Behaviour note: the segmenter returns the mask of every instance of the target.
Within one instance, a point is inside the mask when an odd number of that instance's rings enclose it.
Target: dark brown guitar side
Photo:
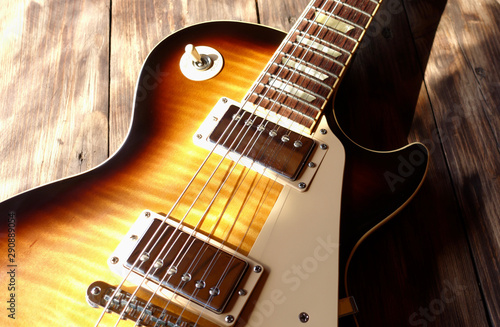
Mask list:
[[[280,43],[285,34],[276,30],[256,25],[232,22],[213,22],[184,29],[165,39],[150,55],[139,77],[132,126],[126,141],[117,153],[102,165],[86,173],[46,185],[18,195],[0,204],[0,213],[4,222],[14,216],[16,221],[16,259],[23,263],[18,276],[19,286],[18,301],[23,304],[15,326],[92,326],[100,312],[85,303],[86,288],[97,279],[117,284],[121,280],[110,271],[105,261],[142,210],[147,209],[162,213],[173,202],[207,152],[192,145],[192,136],[220,97],[241,100]],[[344,177],[341,222],[341,263],[340,298],[350,295],[360,298],[363,294],[347,294],[343,271],[358,243],[401,209],[417,191],[426,173],[428,155],[424,145],[414,144],[393,152],[374,152],[363,148],[350,141],[337,126],[333,113],[329,112],[327,116],[331,128],[344,145],[347,156]],[[185,79],[179,72],[178,61],[187,43],[208,45],[218,49],[225,57],[225,67],[219,76],[199,86]],[[279,187],[271,189],[271,198],[276,198],[280,191]],[[7,239],[1,238],[0,247],[7,248]],[[4,256],[0,262],[4,266],[9,265]],[[6,223],[2,223],[1,232],[5,233]],[[242,52],[250,55],[241,58]]]

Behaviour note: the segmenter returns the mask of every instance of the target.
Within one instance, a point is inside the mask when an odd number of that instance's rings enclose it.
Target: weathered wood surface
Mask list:
[[[500,326],[500,184],[499,180],[500,78],[499,3],[494,0],[385,1],[342,85],[335,107],[341,125],[354,140],[370,148],[391,149],[414,140],[422,141],[429,147],[432,157],[428,177],[421,191],[403,212],[366,241],[354,258],[350,272],[351,287],[361,309],[358,318],[360,326]],[[243,0],[205,1],[122,1],[45,1],[7,2],[0,11],[1,50],[0,127],[0,200],[47,182],[87,170],[103,161],[119,147],[127,133],[136,78],[142,62],[155,44],[170,33],[187,25],[212,19],[233,19],[261,23],[287,31],[308,1]]]

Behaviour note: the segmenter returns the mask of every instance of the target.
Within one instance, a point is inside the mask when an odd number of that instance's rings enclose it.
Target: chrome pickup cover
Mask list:
[[[304,134],[288,130],[269,121],[262,123],[263,119],[254,115],[248,120],[250,113],[246,110],[239,110],[238,114],[234,116],[234,110],[242,107],[239,103],[223,97],[212,110],[193,136],[193,141],[196,145],[230,159],[270,178],[276,180],[279,184],[287,185],[301,192],[307,191],[316,173],[329,149],[329,145],[322,142],[313,135]],[[225,131],[228,124],[234,120],[238,122],[231,134],[237,133],[228,139]],[[233,130],[234,122],[227,130]],[[231,143],[236,137],[239,142]],[[248,143],[252,146],[249,148],[243,143]],[[222,141],[217,140],[222,134]],[[240,130],[244,131],[238,135]],[[229,146],[232,151],[228,151]]]
[[[141,215],[108,260],[111,270],[122,276],[126,276],[131,269],[129,281],[155,292],[159,288],[158,294],[178,306],[187,307],[190,312],[202,315],[204,318],[224,326],[234,325],[233,319],[225,319],[231,315],[235,321],[262,274],[263,269],[260,264],[205,236],[162,216],[145,210]]]
[[[209,138],[212,143],[217,143],[227,148],[252,160],[256,160],[260,164],[283,176],[292,180],[296,180],[302,168],[305,164],[315,145],[313,139],[283,128],[276,124],[265,120],[246,111],[242,110],[237,106],[231,105],[221,119]]]

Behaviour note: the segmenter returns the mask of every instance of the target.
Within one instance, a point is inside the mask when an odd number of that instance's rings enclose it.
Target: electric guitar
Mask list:
[[[9,251],[0,260],[2,269],[7,269],[6,285],[2,286],[4,309],[0,317],[3,326],[253,326],[337,326],[356,312],[355,296],[349,293],[347,280],[349,263],[358,245],[409,201],[421,184],[427,170],[428,154],[424,145],[416,143],[392,152],[371,151],[352,142],[337,125],[331,104],[341,80],[368,25],[381,3],[377,0],[313,0],[288,34],[264,26],[235,22],[212,22],[185,28],[164,39],[149,53],[138,78],[129,134],[121,148],[104,163],[90,171],[24,192],[0,204],[2,218],[0,247]]]

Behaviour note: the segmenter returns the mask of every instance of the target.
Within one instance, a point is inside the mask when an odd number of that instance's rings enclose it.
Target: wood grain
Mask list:
[[[41,4],[36,2],[12,2],[1,10],[2,31],[7,43],[1,50],[2,76],[1,100],[2,98],[0,153],[2,160],[0,164],[2,198],[53,180],[84,171],[102,162],[108,155],[108,90],[109,45],[108,41],[109,21],[105,3],[88,1],[65,3],[53,1]]]
[[[149,51],[161,40],[177,30],[187,26],[210,20],[234,20],[252,22],[256,22],[257,15],[255,4],[251,1],[237,1],[226,0],[222,1],[163,1],[158,3],[147,1],[120,1],[113,3],[112,14],[111,52],[110,119],[110,145],[112,152],[117,150],[125,138],[130,122],[131,106],[135,92],[135,85],[138,72]]]
[[[498,79],[500,66],[497,60],[491,60],[500,56],[500,46],[498,42],[492,42],[500,33],[498,22],[500,7],[497,1],[481,1],[472,3],[465,1],[455,1],[447,4],[438,29],[427,67],[425,78],[437,125],[441,135],[442,145],[466,229],[485,301],[486,309],[493,326],[500,326],[500,282],[498,278],[500,245],[500,206],[499,202],[500,194],[499,164],[500,160],[498,132],[500,128],[499,113],[500,103]],[[464,17],[458,20],[454,17]]]
[[[494,0],[467,1],[463,0],[414,1],[386,0],[383,5],[389,14],[375,19],[382,28],[370,32],[343,83],[336,106],[343,128],[361,144],[379,149],[390,149],[418,139],[430,148],[432,160],[426,183],[411,205],[389,224],[369,238],[354,259],[350,270],[362,297],[358,301],[362,310],[358,315],[360,326],[500,326],[500,286],[498,276],[500,261],[500,184],[499,180],[500,80],[499,2]],[[307,0],[171,1],[93,1],[69,2],[53,1],[6,2],[0,11],[0,31],[3,45],[0,51],[1,78],[0,101],[0,199],[5,199],[17,193],[47,182],[87,170],[103,161],[121,145],[128,130],[137,74],[150,49],[161,39],[176,30],[190,24],[213,19],[232,19],[256,22],[287,30],[306,4]]]

